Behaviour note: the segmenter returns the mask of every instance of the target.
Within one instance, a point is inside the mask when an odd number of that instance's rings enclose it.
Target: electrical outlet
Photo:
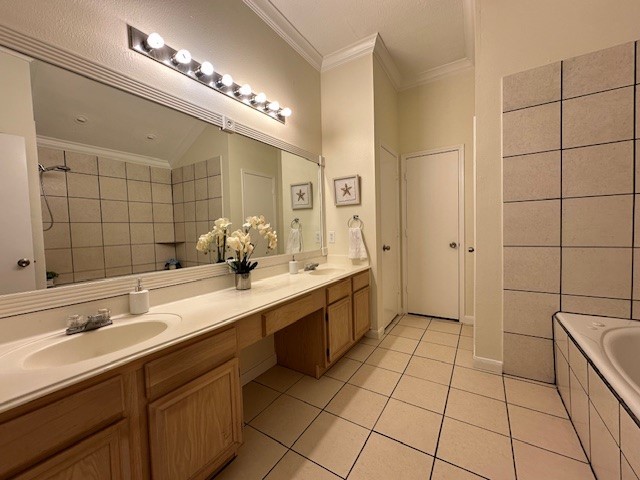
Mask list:
[[[315,243],[320,244],[321,242],[321,235],[319,231],[316,231],[315,234]]]
[[[328,241],[330,244],[334,244],[335,242],[335,231],[329,231],[328,234]]]

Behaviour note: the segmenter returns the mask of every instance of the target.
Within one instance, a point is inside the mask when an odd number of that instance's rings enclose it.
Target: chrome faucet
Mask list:
[[[68,335],[94,330],[108,325],[112,324],[110,309],[100,309],[96,315],[89,315],[86,317],[79,315],[71,315],[68,319],[68,327],[65,332]]]
[[[304,271],[311,271],[316,269],[319,265],[319,263],[306,263],[304,267]]]

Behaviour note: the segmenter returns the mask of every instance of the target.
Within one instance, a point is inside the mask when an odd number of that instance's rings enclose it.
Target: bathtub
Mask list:
[[[556,384],[579,438],[596,474],[599,479],[623,479],[640,477],[640,395],[640,322],[632,320],[565,313],[561,312],[554,315],[554,345]]]

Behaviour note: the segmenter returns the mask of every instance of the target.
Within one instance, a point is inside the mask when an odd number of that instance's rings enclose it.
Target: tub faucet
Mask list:
[[[304,271],[311,271],[316,269],[319,265],[319,263],[306,263],[304,267]]]
[[[65,332],[68,335],[94,330],[108,325],[112,324],[110,309],[100,309],[96,315],[89,315],[85,318],[79,315],[73,315],[68,318],[69,324]]]

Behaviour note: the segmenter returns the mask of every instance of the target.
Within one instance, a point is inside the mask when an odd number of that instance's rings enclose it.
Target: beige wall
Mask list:
[[[0,4],[0,24],[102,64],[173,95],[226,115],[256,129],[313,152],[321,152],[320,102],[320,74],[301,57],[243,3],[237,0],[194,0],[187,2],[171,2],[116,0],[107,2],[56,0],[6,0]],[[158,31],[170,46],[189,49],[196,61],[210,60],[218,71],[232,74],[239,83],[247,83],[295,111],[286,126],[235,101],[213,91],[128,49],[127,23],[147,32]]]
[[[400,126],[400,150],[403,155],[418,152],[460,145],[464,145],[465,151],[465,242],[467,246],[474,246],[474,239],[473,124],[475,91],[474,74],[473,69],[468,69],[439,80],[400,92],[399,96]],[[474,254],[465,253],[465,316],[474,316]]]
[[[476,158],[477,201],[476,264],[477,271],[475,349],[476,356],[502,360],[502,247],[501,118],[501,77],[566,58],[612,46],[640,38],[640,3],[635,0],[619,0],[614,3],[604,0],[541,0],[534,2],[523,0],[476,0],[476,66],[475,75],[477,96],[475,100],[477,121]]]
[[[44,288],[46,283],[44,245],[42,229],[42,219],[40,199],[40,189],[37,165],[38,161],[35,126],[31,91],[30,62],[24,58],[0,51],[0,106],[0,133],[4,133],[21,136],[25,139],[29,188],[29,197],[31,205],[31,214],[32,232],[35,263],[36,288]]]

